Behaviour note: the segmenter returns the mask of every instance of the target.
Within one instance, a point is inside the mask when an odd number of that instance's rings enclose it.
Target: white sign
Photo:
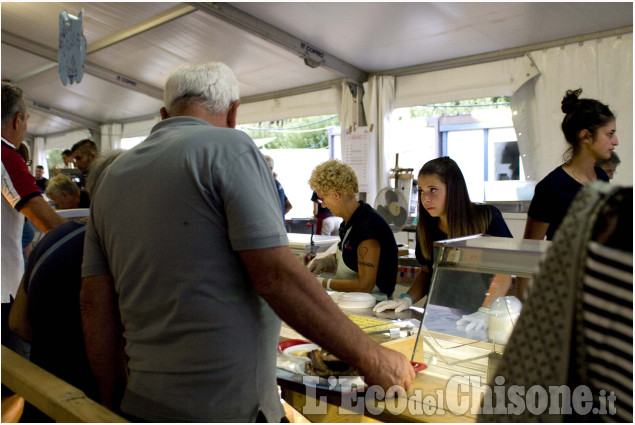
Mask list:
[[[375,168],[370,166],[371,154],[371,140],[372,133],[368,131],[368,127],[360,127],[352,132],[346,131],[342,137],[342,158],[344,162],[352,167],[356,174],[359,185],[359,192],[368,192],[369,186],[369,179],[374,177],[369,175],[369,171]]]

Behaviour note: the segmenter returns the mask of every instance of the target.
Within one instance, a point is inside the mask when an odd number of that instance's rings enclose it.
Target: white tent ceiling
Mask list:
[[[15,82],[25,89],[32,117],[28,123],[30,135],[49,135],[81,127],[96,128],[105,123],[129,121],[156,114],[161,105],[162,86],[171,69],[184,62],[198,63],[213,60],[225,61],[235,72],[239,80],[243,103],[328,87],[336,80],[344,78],[360,83],[371,73],[401,75],[522,53],[537,46],[572,41],[593,35],[632,32],[633,6],[632,2],[564,3],[470,3],[390,3],[378,2],[327,3],[268,3],[201,3],[1,2],[2,79]],[[83,32],[89,45],[82,83],[63,86],[56,69],[59,16],[62,9],[75,16],[83,9]],[[301,56],[312,49],[319,54],[309,54],[307,60],[322,62],[317,68],[307,66]]]

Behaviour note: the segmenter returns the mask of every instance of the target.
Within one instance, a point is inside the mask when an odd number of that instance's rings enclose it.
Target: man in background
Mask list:
[[[8,329],[8,316],[24,270],[24,262],[22,244],[22,236],[25,217],[46,234],[53,228],[66,221],[57,214],[42,197],[42,193],[37,185],[23,158],[15,149],[23,140],[27,130],[28,111],[21,88],[13,84],[2,82],[2,125],[1,129],[2,143],[2,150],[1,154],[2,168],[1,244],[2,248],[1,264],[2,312],[2,344],[24,355],[28,354],[28,346]]]
[[[67,149],[62,152],[61,156],[63,161],[59,168],[71,169],[76,167],[74,165],[74,160],[72,152],[70,149]]]
[[[57,209],[89,208],[90,204],[89,196],[87,191],[81,191],[75,182],[73,182],[66,174],[58,174],[50,179],[46,188],[45,194],[55,205]]]
[[[41,165],[37,165],[35,171],[35,182],[39,189],[40,188],[41,192],[45,192],[48,179],[44,177],[44,167]]]
[[[91,165],[98,156],[98,150],[96,145],[91,139],[83,139],[73,145],[71,149],[74,160],[75,167],[79,169],[82,174],[80,178],[79,186],[81,190],[84,190],[86,183],[86,179],[90,169]]]
[[[598,159],[595,165],[601,167],[606,173],[611,181],[614,177],[616,170],[617,166],[622,162],[616,152],[612,151],[608,159]]]
[[[274,166],[274,162],[273,158],[268,155],[263,155],[273,175],[281,205],[282,214],[283,220],[284,220],[287,213],[292,209],[292,205],[287,197],[281,184],[277,178],[277,174],[273,170]]]

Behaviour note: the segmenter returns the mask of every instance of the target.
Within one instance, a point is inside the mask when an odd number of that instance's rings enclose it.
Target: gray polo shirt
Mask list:
[[[283,414],[276,387],[275,356],[281,320],[255,292],[238,251],[288,245],[273,177],[263,157],[252,140],[241,131],[215,127],[194,117],[174,117],[157,124],[145,141],[119,157],[106,169],[94,193],[84,252],[83,276],[111,273],[114,278],[124,328],[131,375],[122,406],[122,410],[150,421],[252,422],[260,409],[270,421],[279,421]]]

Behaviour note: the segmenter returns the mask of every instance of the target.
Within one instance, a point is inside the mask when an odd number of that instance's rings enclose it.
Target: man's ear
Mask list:
[[[14,116],[11,122],[12,128],[12,129],[17,130],[19,130],[22,121],[22,113],[18,112],[14,115]]]
[[[161,119],[164,120],[168,118],[169,118],[169,116],[166,108],[165,107],[161,107],[160,111]]]
[[[240,103],[240,100],[237,100],[233,102],[228,111],[227,118],[227,126],[230,128],[235,128],[236,126],[237,114],[238,107]]]

